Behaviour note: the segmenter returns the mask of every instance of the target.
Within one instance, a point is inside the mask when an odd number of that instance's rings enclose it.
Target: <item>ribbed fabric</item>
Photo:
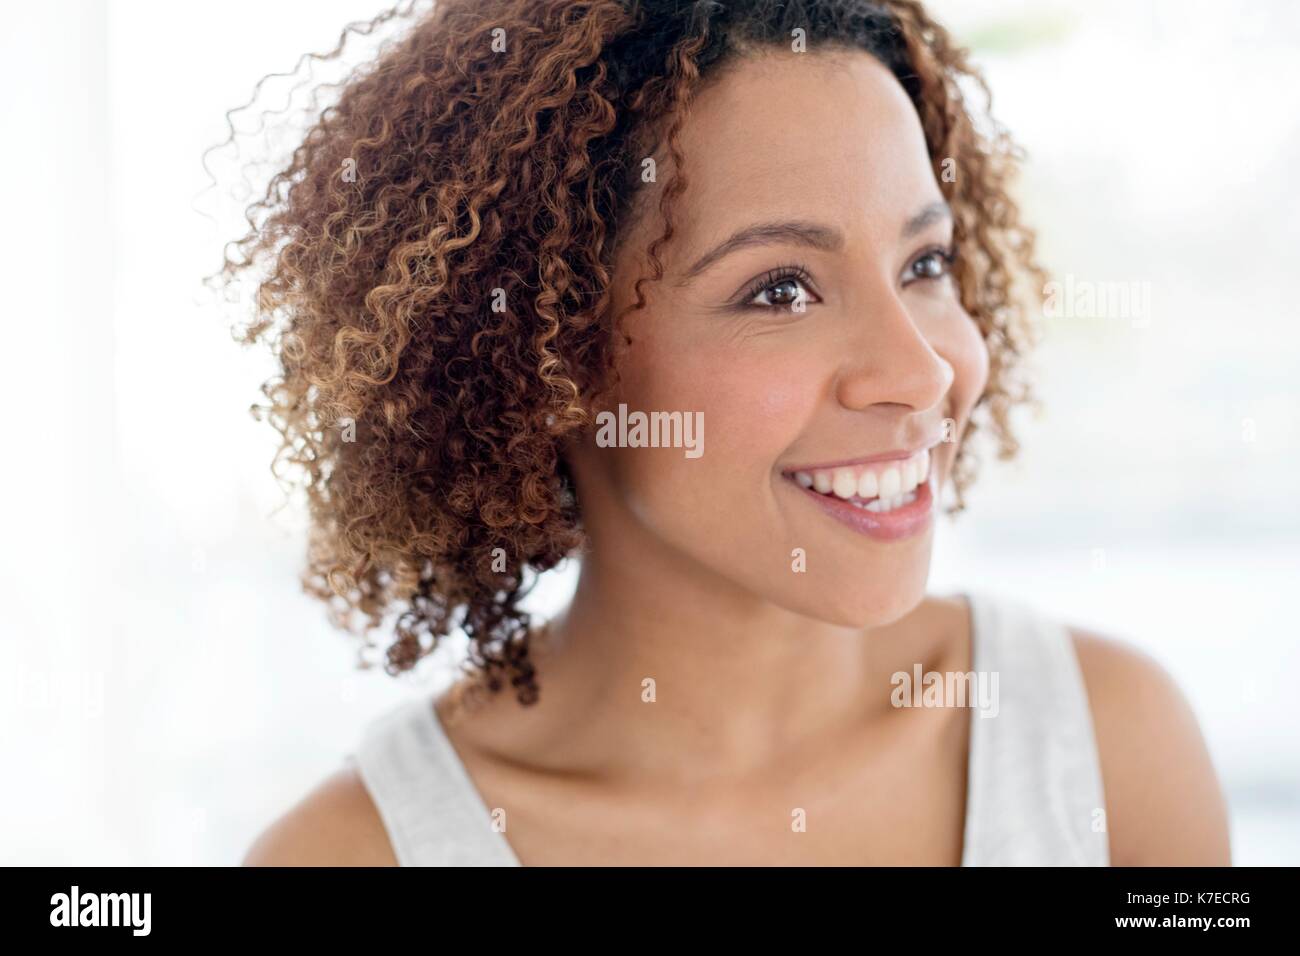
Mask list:
[[[359,774],[381,816],[399,866],[521,866],[503,834],[492,829],[490,813],[440,723],[430,696],[408,701],[380,716],[364,729],[359,747],[347,757]]]
[[[1066,626],[1019,601],[978,593],[966,595],[972,607],[973,671],[998,674],[998,714],[987,718],[972,710],[963,866],[1109,866],[1108,836],[1105,830],[1104,796],[1090,708],[1072,639]]]
[[[986,708],[972,707],[962,866],[1037,865],[1106,866],[1109,862],[1102,784],[1090,710],[1073,642],[1063,624],[1020,602],[979,592],[966,594],[971,607],[974,674],[997,674],[996,715],[984,716]],[[521,866],[504,834],[491,828],[491,814],[442,728],[429,696],[399,704],[367,725],[355,750],[347,755],[377,807],[400,866]]]

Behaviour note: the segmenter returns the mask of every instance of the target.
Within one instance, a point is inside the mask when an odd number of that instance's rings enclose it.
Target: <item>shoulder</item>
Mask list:
[[[1153,658],[1126,643],[1076,628],[1070,629],[1092,713],[1107,809],[1112,865],[1231,865],[1226,808],[1220,786],[1194,712],[1174,680]]]
[[[383,822],[360,777],[352,767],[344,766],[323,781],[261,833],[249,849],[243,861],[243,866],[393,866],[397,865]]]

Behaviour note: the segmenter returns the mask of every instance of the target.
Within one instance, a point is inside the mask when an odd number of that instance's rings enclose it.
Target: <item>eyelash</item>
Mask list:
[[[811,289],[811,276],[807,267],[800,264],[788,264],[775,267],[753,281],[744,292],[739,306],[761,309],[770,309],[789,310],[791,305],[768,305],[754,304],[752,300],[776,286],[789,281],[794,281],[804,286],[810,297],[814,295]]]
[[[754,280],[744,292],[740,307],[789,310],[791,305],[767,305],[755,304],[752,300],[776,286],[789,281],[795,281],[805,287],[811,297],[815,296],[811,289],[811,276],[807,267],[800,264],[788,264],[775,267]],[[935,246],[924,250],[907,264],[906,271],[912,275],[903,282],[905,286],[917,281],[935,281],[948,278],[957,257],[955,246]],[[937,276],[915,275],[914,271],[917,264],[931,257],[936,257],[944,264],[943,272]]]
[[[935,246],[924,250],[910,262],[906,268],[907,273],[914,273],[917,264],[931,257],[937,257],[944,263],[944,269],[941,275],[935,276],[925,276],[912,274],[909,279],[905,281],[903,285],[908,285],[915,281],[940,280],[948,278],[955,263],[957,255],[955,246]]]

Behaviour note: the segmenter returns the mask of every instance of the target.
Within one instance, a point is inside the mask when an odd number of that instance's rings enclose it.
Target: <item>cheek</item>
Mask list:
[[[617,397],[629,410],[699,412],[703,418],[703,455],[689,460],[680,450],[626,449],[617,458],[618,479],[629,506],[667,538],[695,540],[694,550],[734,538],[737,531],[734,515],[741,510],[756,517],[773,511],[775,465],[806,426],[816,407],[815,369],[801,367],[789,350],[749,347],[742,341],[675,341],[666,334],[638,336],[621,369]]]
[[[954,324],[955,331],[951,338],[941,348],[941,353],[953,367],[954,377],[951,393],[949,414],[960,423],[964,422],[984,390],[988,382],[990,363],[987,345],[975,321],[963,313],[962,320]]]
[[[706,474],[724,470],[735,478],[747,473],[757,475],[769,473],[785,447],[798,436],[815,403],[814,370],[800,368],[795,356],[775,350],[747,350],[742,346],[732,347],[678,346],[646,340],[635,348],[618,396],[631,409],[702,412],[706,437],[705,454],[688,464]]]
[[[955,426],[950,430],[945,429],[946,438],[935,464],[940,483],[946,482],[955,464],[960,445],[959,438],[964,434],[972,412],[988,383],[990,360],[987,345],[975,321],[962,312],[958,321],[944,327],[954,330],[933,346],[953,368],[953,380],[943,413],[944,419],[951,419]]]

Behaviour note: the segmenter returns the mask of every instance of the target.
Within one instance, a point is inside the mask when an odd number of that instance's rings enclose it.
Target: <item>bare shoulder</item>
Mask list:
[[[1112,865],[1231,865],[1226,804],[1198,722],[1185,696],[1165,669],[1147,654],[1119,640],[1072,628],[1072,635],[1092,711],[1106,801]]]
[[[382,819],[355,769],[346,765],[328,777],[273,823],[256,839],[243,860],[244,866],[393,866],[397,865]]]

